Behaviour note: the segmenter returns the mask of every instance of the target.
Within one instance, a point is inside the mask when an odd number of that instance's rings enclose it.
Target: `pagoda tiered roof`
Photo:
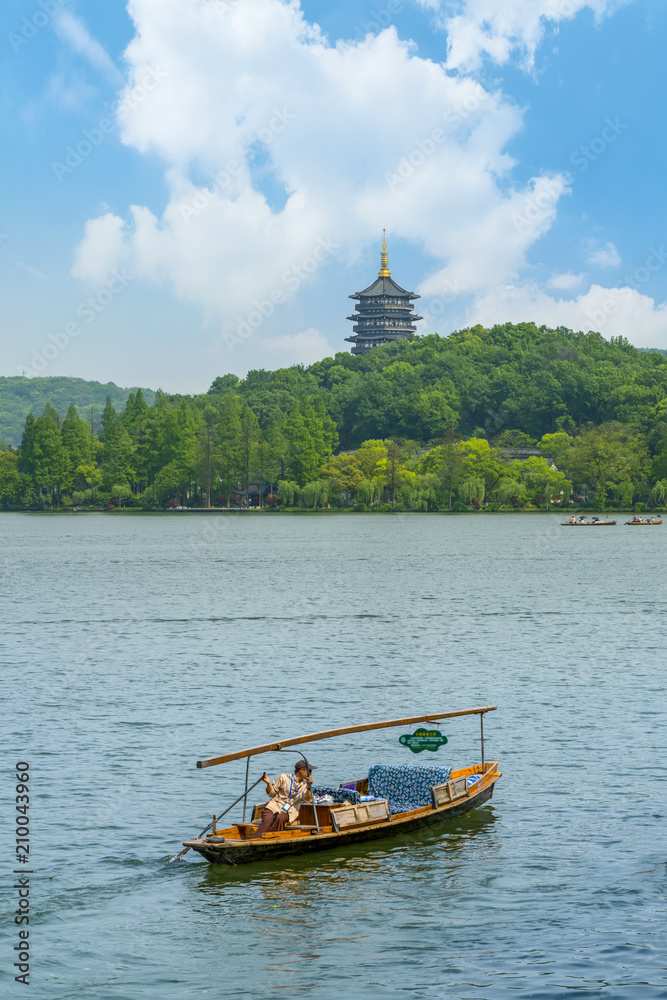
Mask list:
[[[374,282],[367,288],[362,291],[351,294],[348,298],[357,299],[368,296],[395,296],[404,297],[408,299],[417,299],[421,297],[400,287],[390,276],[382,276],[378,275]]]
[[[416,332],[415,323],[423,318],[412,313],[414,307],[412,302],[420,296],[403,288],[394,281],[389,270],[386,240],[383,239],[380,271],[374,282],[364,290],[348,296],[357,302],[355,314],[346,318],[356,324],[353,328],[354,334],[345,340],[353,344],[352,353],[358,354],[377,346],[398,339],[410,339]]]

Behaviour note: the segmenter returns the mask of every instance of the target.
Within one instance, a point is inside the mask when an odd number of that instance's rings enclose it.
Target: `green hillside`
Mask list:
[[[28,413],[41,414],[49,403],[63,418],[72,402],[83,413],[87,413],[90,406],[96,407],[98,420],[108,396],[117,408],[123,409],[132,389],[119,387],[113,383],[102,384],[96,381],[87,381],[82,379],[56,376],[32,378],[17,377],[0,377],[0,441],[15,446],[19,444]],[[154,390],[144,389],[144,396],[149,403],[154,402],[155,394]]]
[[[194,397],[136,392],[72,379],[1,379],[0,398],[13,402],[11,441],[21,438],[20,413],[29,411],[19,453],[0,450],[0,507],[22,509],[67,505],[198,506],[257,502],[285,506],[422,510],[461,509],[488,504],[497,509],[566,509],[569,503],[639,509],[667,505],[667,357],[659,351],[639,351],[626,340],[523,323],[463,329],[445,338],[433,335],[391,343],[357,356],[342,352],[306,367],[250,371],[242,381],[232,374],[217,376],[207,393]],[[93,434],[87,417],[91,403],[98,411]]]

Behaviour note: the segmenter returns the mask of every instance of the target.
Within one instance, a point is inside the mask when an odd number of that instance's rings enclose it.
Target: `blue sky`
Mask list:
[[[663,65],[667,10],[659,0],[474,0],[378,0],[374,3],[266,0],[5,0],[0,10],[2,105],[2,204],[0,208],[1,374],[68,375],[189,392],[204,391],[217,374],[310,361],[347,348],[349,294],[369,284],[377,271],[382,228],[387,227],[392,272],[399,284],[421,293],[422,332],[447,333],[466,324],[525,320],[625,336],[639,346],[667,347],[667,210],[664,195]]]

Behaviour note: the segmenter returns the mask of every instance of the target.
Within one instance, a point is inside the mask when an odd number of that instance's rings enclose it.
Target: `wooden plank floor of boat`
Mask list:
[[[234,864],[275,858],[289,854],[300,854],[399,835],[447,821],[482,805],[492,797],[495,783],[503,774],[498,769],[498,762],[487,762],[479,787],[474,791],[468,790],[463,796],[437,808],[429,805],[395,815],[387,822],[362,825],[337,832],[331,826],[319,828],[294,829],[264,834],[262,838],[252,839],[243,837],[237,825],[216,832],[223,839],[217,842],[205,838],[184,842],[184,846],[192,848],[212,863]],[[482,774],[482,765],[452,771],[452,778]],[[252,824],[241,824],[247,828]]]

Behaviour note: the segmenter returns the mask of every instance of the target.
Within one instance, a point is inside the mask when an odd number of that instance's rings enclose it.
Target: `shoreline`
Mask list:
[[[655,508],[645,511],[635,511],[631,509],[612,510],[586,509],[579,508],[565,512],[535,509],[531,510],[523,509],[512,510],[420,511],[393,510],[387,511],[356,511],[352,509],[306,509],[268,510],[257,508],[242,509],[222,508],[194,508],[183,510],[142,509],[138,508],[94,509],[73,510],[68,508],[45,510],[10,508],[0,511],[0,514],[63,515],[69,514],[80,515],[100,514],[109,515],[159,515],[163,516],[186,515],[231,515],[296,516],[321,515],[332,516],[349,515],[370,516],[489,516],[544,515],[568,518],[574,515],[617,517],[663,514],[667,512],[666,508]]]

